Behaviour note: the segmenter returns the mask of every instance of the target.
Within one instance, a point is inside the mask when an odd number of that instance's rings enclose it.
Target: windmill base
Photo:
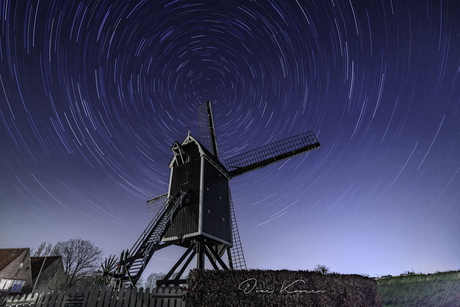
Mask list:
[[[200,236],[180,243],[179,246],[188,247],[184,253],[162,280],[157,280],[156,287],[178,285],[187,283],[187,279],[180,279],[185,270],[193,259],[196,257],[196,268],[205,269],[205,258],[206,256],[215,270],[229,270],[233,269],[232,262],[229,250],[230,246],[218,243],[205,237]],[[222,257],[225,251],[227,251],[229,265],[225,264]],[[175,278],[172,278],[173,274],[180,267],[181,267]]]

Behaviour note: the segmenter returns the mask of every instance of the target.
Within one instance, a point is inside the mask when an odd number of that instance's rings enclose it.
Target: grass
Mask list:
[[[429,307],[433,306],[442,307],[460,306],[460,271],[454,271],[440,272],[432,274],[416,274],[413,272],[407,272],[398,276],[387,276],[376,279],[378,287],[384,306],[425,306]]]

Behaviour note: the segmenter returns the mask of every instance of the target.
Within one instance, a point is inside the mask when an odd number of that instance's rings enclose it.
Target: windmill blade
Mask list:
[[[211,107],[211,103],[209,101],[202,105],[198,109],[198,113],[199,131],[200,141],[218,160],[218,152],[213,119]]]
[[[246,270],[247,268],[245,260],[241,242],[238,229],[233,203],[231,195],[230,186],[229,189],[229,198],[231,214],[232,228],[232,240],[233,246],[227,250],[227,254],[231,270],[238,269],[242,269]]]
[[[149,214],[152,214],[157,212],[163,205],[166,201],[167,199],[168,193],[166,193],[151,199],[147,201],[147,205]]]
[[[305,133],[290,137],[261,147],[233,157],[226,160],[225,163],[230,176],[233,177],[243,174],[292,157],[315,149],[320,147],[320,145],[312,131],[310,131]]]

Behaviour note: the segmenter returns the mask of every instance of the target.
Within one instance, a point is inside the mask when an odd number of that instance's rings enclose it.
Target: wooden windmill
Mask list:
[[[148,201],[149,211],[155,211],[156,215],[132,248],[122,254],[116,271],[110,272],[111,263],[102,264],[104,278],[99,280],[100,284],[107,283],[108,277],[115,278],[118,282],[133,285],[137,282],[155,252],[172,245],[180,246],[186,249],[184,253],[162,280],[157,281],[157,285],[177,285],[187,283],[181,276],[192,260],[196,257],[196,268],[205,269],[205,257],[209,260],[214,269],[247,269],[240,240],[228,180],[243,174],[312,150],[321,147],[312,131],[284,139],[225,160],[225,167],[219,159],[210,101],[198,108],[200,128],[200,142],[189,133],[181,143],[175,142],[171,149],[174,155],[169,164],[171,172],[168,192]],[[221,259],[227,254],[227,264]]]

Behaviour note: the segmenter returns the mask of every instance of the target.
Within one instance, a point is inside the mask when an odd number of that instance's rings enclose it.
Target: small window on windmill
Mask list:
[[[180,185],[184,185],[189,183],[189,179],[190,173],[188,165],[189,164],[185,164],[181,166],[180,165],[178,170],[179,174],[179,179],[178,177],[179,183]]]

